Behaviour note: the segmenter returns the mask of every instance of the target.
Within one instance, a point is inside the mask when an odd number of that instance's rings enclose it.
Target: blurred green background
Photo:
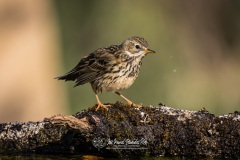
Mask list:
[[[160,102],[174,108],[193,110],[199,110],[204,107],[211,112],[217,115],[232,112],[240,109],[240,0],[234,0],[130,0],[70,0],[20,0],[16,1],[2,0],[0,4],[0,71],[1,75],[0,82],[0,122],[7,121],[17,121],[40,120],[58,113],[73,114],[96,104],[95,96],[89,84],[74,88],[74,82],[68,82],[58,81],[53,78],[64,74],[73,68],[83,56],[87,55],[98,48],[121,43],[126,39],[132,36],[142,36],[148,41],[150,49],[156,50],[156,54],[150,54],[144,58],[140,74],[134,84],[128,89],[121,93],[133,102],[157,106]],[[102,103],[113,103],[123,100],[114,93],[104,93],[99,95]]]
[[[204,107],[216,114],[221,114],[231,112],[240,109],[240,47],[239,39],[240,35],[240,3],[236,0],[215,0],[211,1],[205,0],[200,1],[194,0],[185,0],[181,1],[175,0],[168,1],[164,0],[120,0],[118,1],[106,0],[97,1],[93,0],[74,0],[70,1],[60,0],[56,0],[54,3],[57,12],[58,22],[61,32],[62,50],[62,56],[64,68],[60,74],[63,74],[73,68],[83,56],[88,54],[98,48],[115,44],[119,44],[127,38],[135,35],[144,37],[148,41],[150,48],[156,51],[156,54],[150,54],[144,59],[140,74],[134,84],[127,90],[122,93],[132,101],[146,105],[158,105],[160,102],[172,107],[183,109],[198,110]],[[96,102],[94,94],[89,84],[77,88],[73,88],[74,83],[63,83],[69,93],[68,96],[72,114],[82,109],[94,105]],[[101,101],[113,103],[121,99],[113,93],[105,93],[100,95]]]

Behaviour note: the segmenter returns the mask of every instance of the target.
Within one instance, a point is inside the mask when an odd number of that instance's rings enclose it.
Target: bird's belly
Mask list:
[[[119,79],[115,82],[110,83],[108,84],[104,84],[107,86],[102,90],[104,90],[103,92],[119,91],[129,88],[133,83],[135,81],[136,77],[132,77],[124,78],[124,77]]]
[[[95,81],[93,84],[92,82],[92,87],[95,92],[114,92],[123,90],[128,88],[132,85],[136,78],[137,77],[128,77],[122,76],[124,77],[119,77],[114,80],[110,80],[106,78],[107,79],[102,79],[98,81]]]
[[[133,83],[137,77],[140,69],[140,67],[139,63],[134,64],[134,63],[125,64],[124,68],[121,66],[116,67],[116,69],[103,75],[92,82],[91,82],[93,90],[96,92],[114,92],[123,90],[129,88]],[[120,70],[119,72],[119,68],[123,68]]]

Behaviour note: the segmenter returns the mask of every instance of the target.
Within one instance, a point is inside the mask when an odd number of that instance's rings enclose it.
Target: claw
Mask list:
[[[96,109],[96,111],[101,108],[102,108],[108,111],[108,108],[106,108],[112,106],[110,105],[105,105],[101,103],[98,103],[98,105]]]
[[[118,92],[115,92],[115,93],[125,100],[129,106],[138,107],[138,108],[142,107],[142,104],[136,104],[131,101],[122,95]]]
[[[96,97],[98,104],[98,105],[96,109],[96,111],[101,108],[102,108],[108,111],[108,108],[106,108],[112,105],[106,105],[102,104],[98,97],[97,93],[96,95]]]

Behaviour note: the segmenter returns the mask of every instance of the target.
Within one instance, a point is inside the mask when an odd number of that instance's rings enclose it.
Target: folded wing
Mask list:
[[[75,86],[82,85],[86,83],[88,83],[95,80],[95,79],[104,74],[107,68],[111,67],[111,66],[115,60],[115,57],[113,53],[115,53],[118,49],[118,47],[116,46],[110,46],[112,47],[105,48],[101,48],[97,50],[89,55],[82,58],[78,64],[70,71],[64,75],[62,76],[56,77],[56,79],[61,80],[70,81],[74,81],[76,82]]]

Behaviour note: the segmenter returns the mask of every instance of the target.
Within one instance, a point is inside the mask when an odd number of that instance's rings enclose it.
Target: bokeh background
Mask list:
[[[63,0],[0,0],[0,122],[7,121],[35,121],[58,113],[71,114],[94,105],[96,101],[94,94],[89,84],[75,88],[73,88],[74,82],[55,81],[54,77],[64,74],[75,66],[81,58],[98,48],[115,44],[119,44],[125,39],[135,35],[144,37],[148,42],[151,49],[155,50],[156,54],[150,54],[144,59],[140,74],[132,87],[122,93],[132,101],[146,105],[158,105],[160,102],[175,108],[193,110],[198,110],[204,107],[211,112],[218,115],[240,110],[240,1],[236,0],[156,0],[120,0],[116,1],[110,0],[73,0],[69,1]],[[112,103],[121,100],[118,96],[112,93],[105,93],[100,95],[101,102]]]

